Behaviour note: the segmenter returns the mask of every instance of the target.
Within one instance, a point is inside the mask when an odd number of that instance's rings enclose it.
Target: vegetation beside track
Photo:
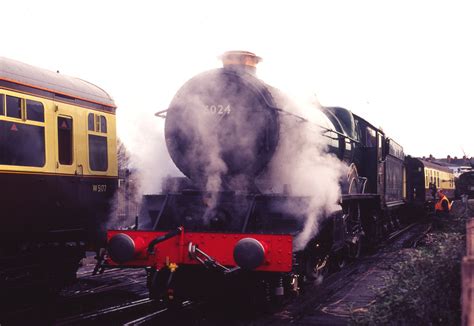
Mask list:
[[[433,216],[433,230],[428,234],[418,248],[410,249],[405,249],[401,255],[402,259],[392,267],[393,273],[385,279],[385,286],[378,291],[375,301],[363,312],[354,312],[351,320],[353,324],[364,325],[459,325],[461,317],[461,266],[462,258],[465,254],[466,215],[462,209],[453,210],[453,215],[448,219],[441,220]]]

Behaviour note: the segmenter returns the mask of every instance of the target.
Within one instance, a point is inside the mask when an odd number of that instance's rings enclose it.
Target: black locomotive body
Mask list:
[[[469,199],[470,198],[474,198],[474,171],[469,171],[461,174],[458,179],[456,183],[456,190],[457,196],[467,195]]]
[[[178,91],[166,113],[165,138],[171,158],[186,177],[169,179],[164,183],[163,194],[145,196],[139,219],[142,231],[110,231],[107,264],[114,267],[146,267],[149,272],[149,287],[152,295],[161,296],[174,291],[181,291],[186,294],[207,292],[210,283],[217,284],[217,273],[224,279],[233,275],[245,275],[231,284],[251,283],[254,288],[280,296],[286,291],[297,290],[299,280],[315,280],[334,259],[341,264],[345,259],[359,256],[364,243],[375,243],[399,223],[405,200],[404,154],[402,147],[364,119],[341,107],[315,108],[311,118],[306,119],[294,114],[293,105],[282,93],[258,79],[253,72],[259,58],[248,52],[231,52],[224,55],[224,67],[201,74],[191,79]],[[279,176],[269,172],[284,142],[294,133],[299,137],[298,130],[308,127],[321,139],[324,155],[344,164],[346,168],[340,179],[335,181],[340,187],[339,210],[321,213],[319,229],[302,248],[290,243],[305,231],[306,213],[316,199],[308,195],[292,193],[292,184],[279,183]],[[210,245],[217,238],[223,240],[217,245]],[[277,239],[266,238],[270,235],[281,237]],[[283,157],[290,162],[295,157]]]
[[[104,239],[103,225],[109,214],[110,202],[117,184],[117,172],[115,124],[115,106],[109,95],[97,86],[76,78],[65,76],[6,58],[0,58],[0,181],[2,185],[0,192],[2,217],[0,221],[0,298],[2,303],[0,318],[9,309],[10,305],[32,301],[35,293],[43,294],[57,289],[74,279],[80,259],[84,257],[86,249],[97,242],[100,228]]]

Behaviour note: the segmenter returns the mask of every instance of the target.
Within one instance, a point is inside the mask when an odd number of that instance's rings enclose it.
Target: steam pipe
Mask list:
[[[148,246],[148,253],[152,254],[154,246],[159,243],[169,239],[178,235],[183,232],[184,228],[181,226],[176,229],[164,235],[157,237],[150,242]]]

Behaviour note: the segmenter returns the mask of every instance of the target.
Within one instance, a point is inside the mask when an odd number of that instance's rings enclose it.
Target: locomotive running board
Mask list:
[[[365,193],[363,194],[344,194],[340,197],[342,197],[342,201],[354,200],[369,199],[377,199],[381,196],[378,194],[369,193]]]

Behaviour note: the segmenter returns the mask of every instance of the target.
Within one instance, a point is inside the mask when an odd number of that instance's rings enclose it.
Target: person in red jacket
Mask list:
[[[442,189],[438,189],[438,195],[439,199],[437,203],[435,205],[435,212],[440,215],[443,215],[448,216],[451,209],[451,205],[452,205],[449,201],[449,200],[444,193]]]

